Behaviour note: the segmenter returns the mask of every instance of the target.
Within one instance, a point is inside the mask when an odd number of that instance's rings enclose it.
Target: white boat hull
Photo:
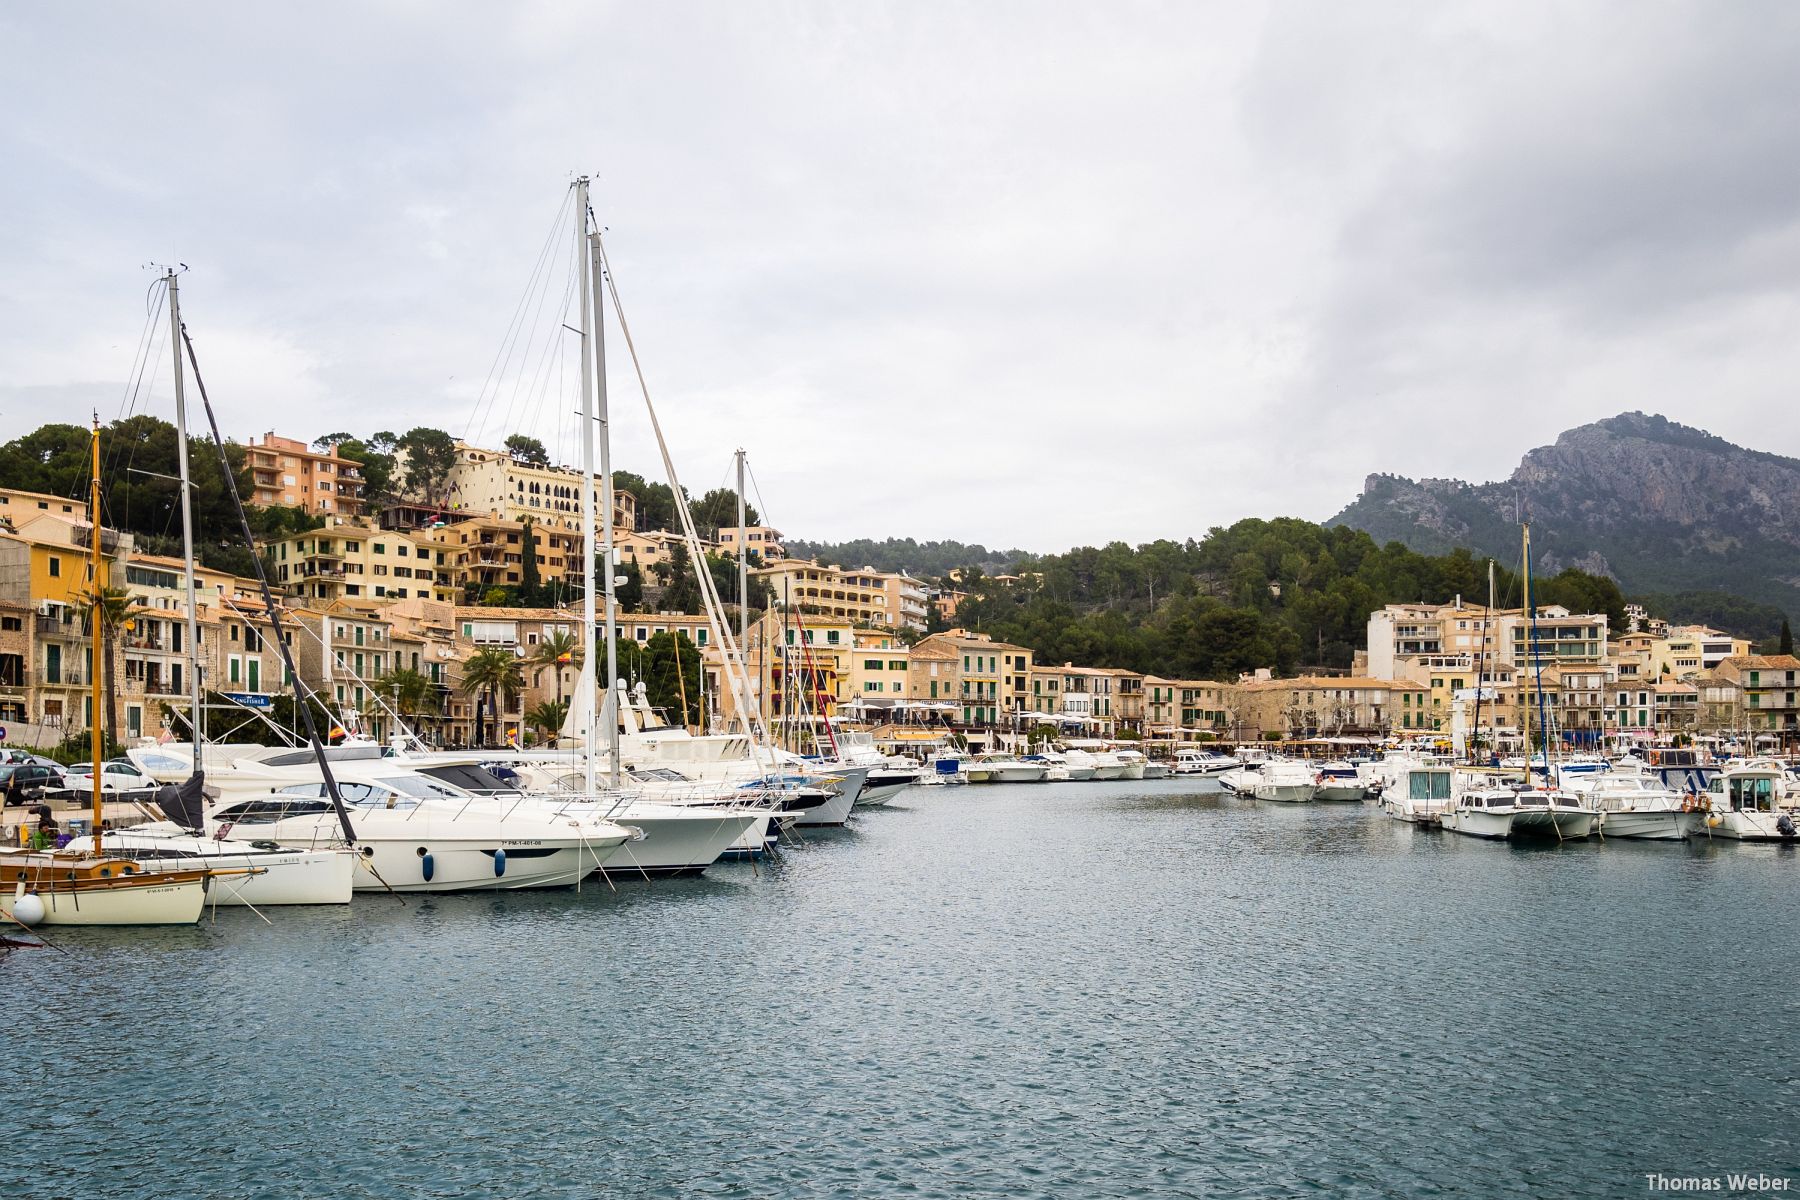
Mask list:
[[[44,913],[33,925],[79,926],[170,925],[194,925],[201,917],[207,896],[207,880],[198,880],[79,893],[47,889],[25,892],[41,901]],[[11,919],[17,891],[0,893],[0,913]]]
[[[1512,834],[1515,812],[1511,810],[1493,811],[1462,809],[1453,809],[1441,815],[1441,826],[1446,830],[1464,835],[1492,839],[1508,839]],[[1400,819],[1418,819],[1404,816]]]
[[[1616,810],[1603,813],[1598,829],[1603,837],[1661,840],[1680,840],[1684,835],[1684,814],[1678,810]]]
[[[734,810],[711,810],[634,803],[617,811],[609,818],[623,825],[641,830],[644,836],[624,843],[606,859],[602,869],[608,876],[664,876],[701,873],[754,828],[766,829],[769,813]]]
[[[1316,789],[1315,785],[1298,783],[1281,783],[1259,782],[1254,786],[1253,795],[1257,800],[1286,803],[1307,803],[1313,800]]]
[[[128,831],[106,836],[107,851],[159,850],[160,857],[133,859],[147,873],[202,869],[230,872],[211,879],[208,903],[251,907],[346,904],[351,901],[356,863],[353,851],[331,848],[258,850],[247,847],[235,852],[232,843],[209,838],[139,834]],[[74,838],[69,847],[81,851],[91,846],[91,838]]]
[[[1512,827],[1514,836],[1535,836],[1559,840],[1582,839],[1592,834],[1598,813],[1590,810],[1526,808],[1515,814]]]
[[[988,764],[967,766],[965,772],[971,784],[999,783],[1031,783],[1046,782],[1048,775],[1048,767],[1036,764],[1019,763],[1015,764]]]
[[[1687,820],[1685,828],[1689,837],[1697,839],[1711,838],[1744,841],[1790,842],[1797,840],[1780,832],[1776,825],[1783,813],[1737,810],[1727,810],[1720,812],[1686,814]],[[1717,818],[1717,824],[1712,823],[1711,818]]]
[[[794,824],[800,827],[841,826],[847,821],[855,801],[855,792],[845,789],[832,796],[824,803],[800,813]]]
[[[1360,802],[1365,798],[1367,789],[1360,784],[1351,782],[1335,782],[1321,785],[1316,790],[1314,799],[1319,801],[1342,802]]]

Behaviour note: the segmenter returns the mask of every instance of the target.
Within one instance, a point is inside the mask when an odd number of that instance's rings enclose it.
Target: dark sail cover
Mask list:
[[[156,802],[169,820],[187,829],[198,832],[204,829],[204,782],[202,773],[197,771],[180,785],[168,784],[159,789],[156,795]]]

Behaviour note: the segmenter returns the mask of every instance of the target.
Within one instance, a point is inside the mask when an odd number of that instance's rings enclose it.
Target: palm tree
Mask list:
[[[392,672],[378,683],[378,688],[385,697],[389,699],[400,716],[417,733],[414,718],[425,708],[435,689],[435,685],[423,674],[409,668],[402,668]]]
[[[464,694],[477,695],[475,738],[477,745],[484,744],[483,701],[498,718],[497,696],[503,696],[510,703],[524,686],[521,660],[502,646],[485,646],[464,662],[459,688]]]
[[[537,650],[527,661],[540,669],[534,674],[533,686],[537,686],[546,667],[554,671],[556,700],[560,703],[564,699],[562,670],[564,666],[573,666],[579,669],[583,662],[583,652],[581,640],[576,634],[566,631],[557,631],[544,635]]]
[[[97,663],[103,664],[105,718],[105,734],[119,741],[114,641],[117,633],[132,620],[133,599],[126,589],[107,585],[97,591],[90,589],[82,594],[82,600],[90,613],[90,629]],[[98,615],[98,630],[94,629],[93,615]],[[100,714],[96,714],[95,725],[99,724]]]
[[[547,737],[554,738],[561,729],[568,712],[568,702],[560,700],[542,702],[536,705],[524,715],[528,724],[545,732]]]

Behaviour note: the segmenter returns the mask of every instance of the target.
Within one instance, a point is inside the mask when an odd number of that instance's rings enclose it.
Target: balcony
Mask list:
[[[81,622],[66,622],[54,617],[39,615],[34,618],[34,630],[39,637],[61,638],[71,640],[85,640],[85,628]]]

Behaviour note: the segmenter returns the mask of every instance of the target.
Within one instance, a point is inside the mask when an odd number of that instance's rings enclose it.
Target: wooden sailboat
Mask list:
[[[89,723],[96,785],[92,789],[93,850],[81,852],[21,852],[0,854],[0,914],[24,925],[139,925],[196,923],[202,913],[211,872],[200,869],[149,873],[133,861],[105,855],[103,827],[103,790],[98,786],[104,753],[102,674],[102,595],[106,582],[101,532],[101,502],[99,476],[99,427],[96,415],[91,443],[90,566],[92,607],[90,684],[93,718]]]

